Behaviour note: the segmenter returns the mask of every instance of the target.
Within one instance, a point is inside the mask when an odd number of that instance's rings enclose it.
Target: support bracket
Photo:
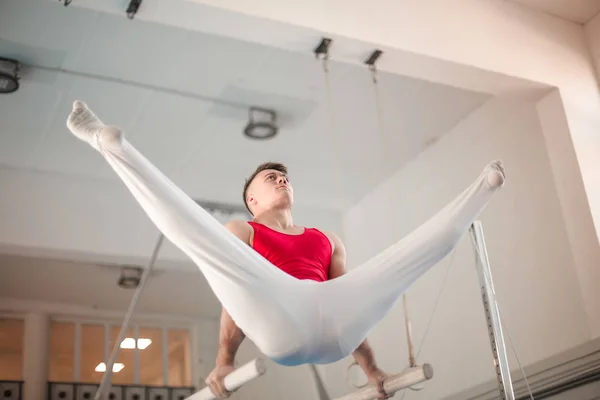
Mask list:
[[[332,42],[332,39],[328,38],[322,38],[322,39],[318,46],[314,49],[314,53],[316,58],[319,58],[319,56],[322,56],[326,59],[330,58],[329,57],[329,48]]]
[[[376,62],[380,57],[383,53],[384,52],[378,49],[375,49],[365,61],[364,63],[369,66],[373,68]]]
[[[131,0],[128,6],[126,11],[127,17],[131,20],[135,17],[143,0]]]

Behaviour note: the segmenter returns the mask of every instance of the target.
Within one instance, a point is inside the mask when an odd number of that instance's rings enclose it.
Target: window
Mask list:
[[[24,329],[24,321],[20,319],[10,319],[0,318],[0,380],[13,380],[18,381],[23,379],[23,351]]]
[[[155,329],[139,327],[139,333],[138,346],[140,369],[140,382],[142,385],[161,386],[165,386],[163,368],[164,370],[163,355],[163,340],[162,329]]]
[[[74,362],[75,350],[75,325],[71,323],[60,323],[52,322],[50,326],[50,351],[49,380],[54,381],[70,382],[75,379],[75,366]]]
[[[100,383],[103,373],[101,366],[104,362],[105,346],[105,329],[104,325],[81,325],[81,348],[80,350],[81,356],[79,376],[79,381],[87,383]]]
[[[169,330],[168,333],[168,386],[191,386],[191,349],[189,337],[189,331],[183,330]]]
[[[134,328],[129,328],[126,332],[124,339],[121,343],[119,351],[113,367],[112,383],[118,385],[127,385],[136,383],[135,380],[135,365],[134,358],[135,344],[133,339],[134,337]],[[121,328],[120,326],[111,326],[110,335],[110,339],[108,347],[109,353],[109,357],[112,352],[119,335]],[[97,363],[101,363],[102,359],[99,359]],[[127,345],[131,343],[131,347]],[[104,364],[104,370],[106,367]]]
[[[191,386],[191,352],[189,330],[156,328],[157,327],[132,326],[126,332],[120,344],[119,353],[113,366],[112,383],[116,385],[130,385],[187,387]],[[121,329],[120,325],[96,324],[79,324],[72,322],[58,322],[51,322],[49,382],[58,382],[100,383],[106,368],[106,363],[118,338]],[[0,346],[4,343],[0,336]]]

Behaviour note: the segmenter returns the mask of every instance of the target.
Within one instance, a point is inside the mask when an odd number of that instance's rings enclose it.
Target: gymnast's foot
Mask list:
[[[115,149],[120,147],[122,142],[123,133],[118,127],[107,126],[88,108],[86,104],[78,100],[73,103],[73,109],[67,120],[67,126],[72,133],[80,139],[87,142],[97,149],[100,144],[104,148],[111,148]]]
[[[486,167],[487,177],[487,183],[491,189],[497,189],[503,186],[505,179],[505,171],[503,165],[501,161],[498,160],[491,163]]]

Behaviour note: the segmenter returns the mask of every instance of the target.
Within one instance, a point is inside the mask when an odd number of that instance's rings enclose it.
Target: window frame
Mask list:
[[[169,387],[168,331],[172,330],[187,331],[189,336],[190,356],[191,360],[189,373],[191,380],[190,384],[183,387],[194,386],[198,372],[198,368],[192,360],[197,359],[198,350],[197,343],[198,322],[194,322],[182,320],[167,320],[156,318],[142,318],[131,318],[128,329],[133,329],[135,339],[139,338],[139,329],[161,330],[162,378],[163,385],[159,387]],[[104,362],[107,363],[112,351],[110,344],[111,330],[116,328],[120,331],[123,320],[115,317],[105,317],[99,316],[83,317],[76,315],[50,315],[48,337],[50,338],[53,323],[59,323],[74,324],[74,335],[75,333],[73,360],[73,383],[82,384],[81,379],[81,350],[83,325],[104,326]],[[134,377],[132,385],[141,385],[140,366],[140,355],[138,347],[133,350],[133,359]],[[50,353],[48,358],[50,363]]]

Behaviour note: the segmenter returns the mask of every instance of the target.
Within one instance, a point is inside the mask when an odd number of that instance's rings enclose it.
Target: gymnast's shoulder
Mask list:
[[[247,221],[234,219],[229,221],[225,223],[224,227],[244,242],[249,243],[253,232],[251,225]]]
[[[329,240],[332,246],[332,250],[335,252],[337,250],[341,251],[345,251],[344,245],[341,239],[338,235],[331,231],[322,229],[318,230],[325,235]]]

